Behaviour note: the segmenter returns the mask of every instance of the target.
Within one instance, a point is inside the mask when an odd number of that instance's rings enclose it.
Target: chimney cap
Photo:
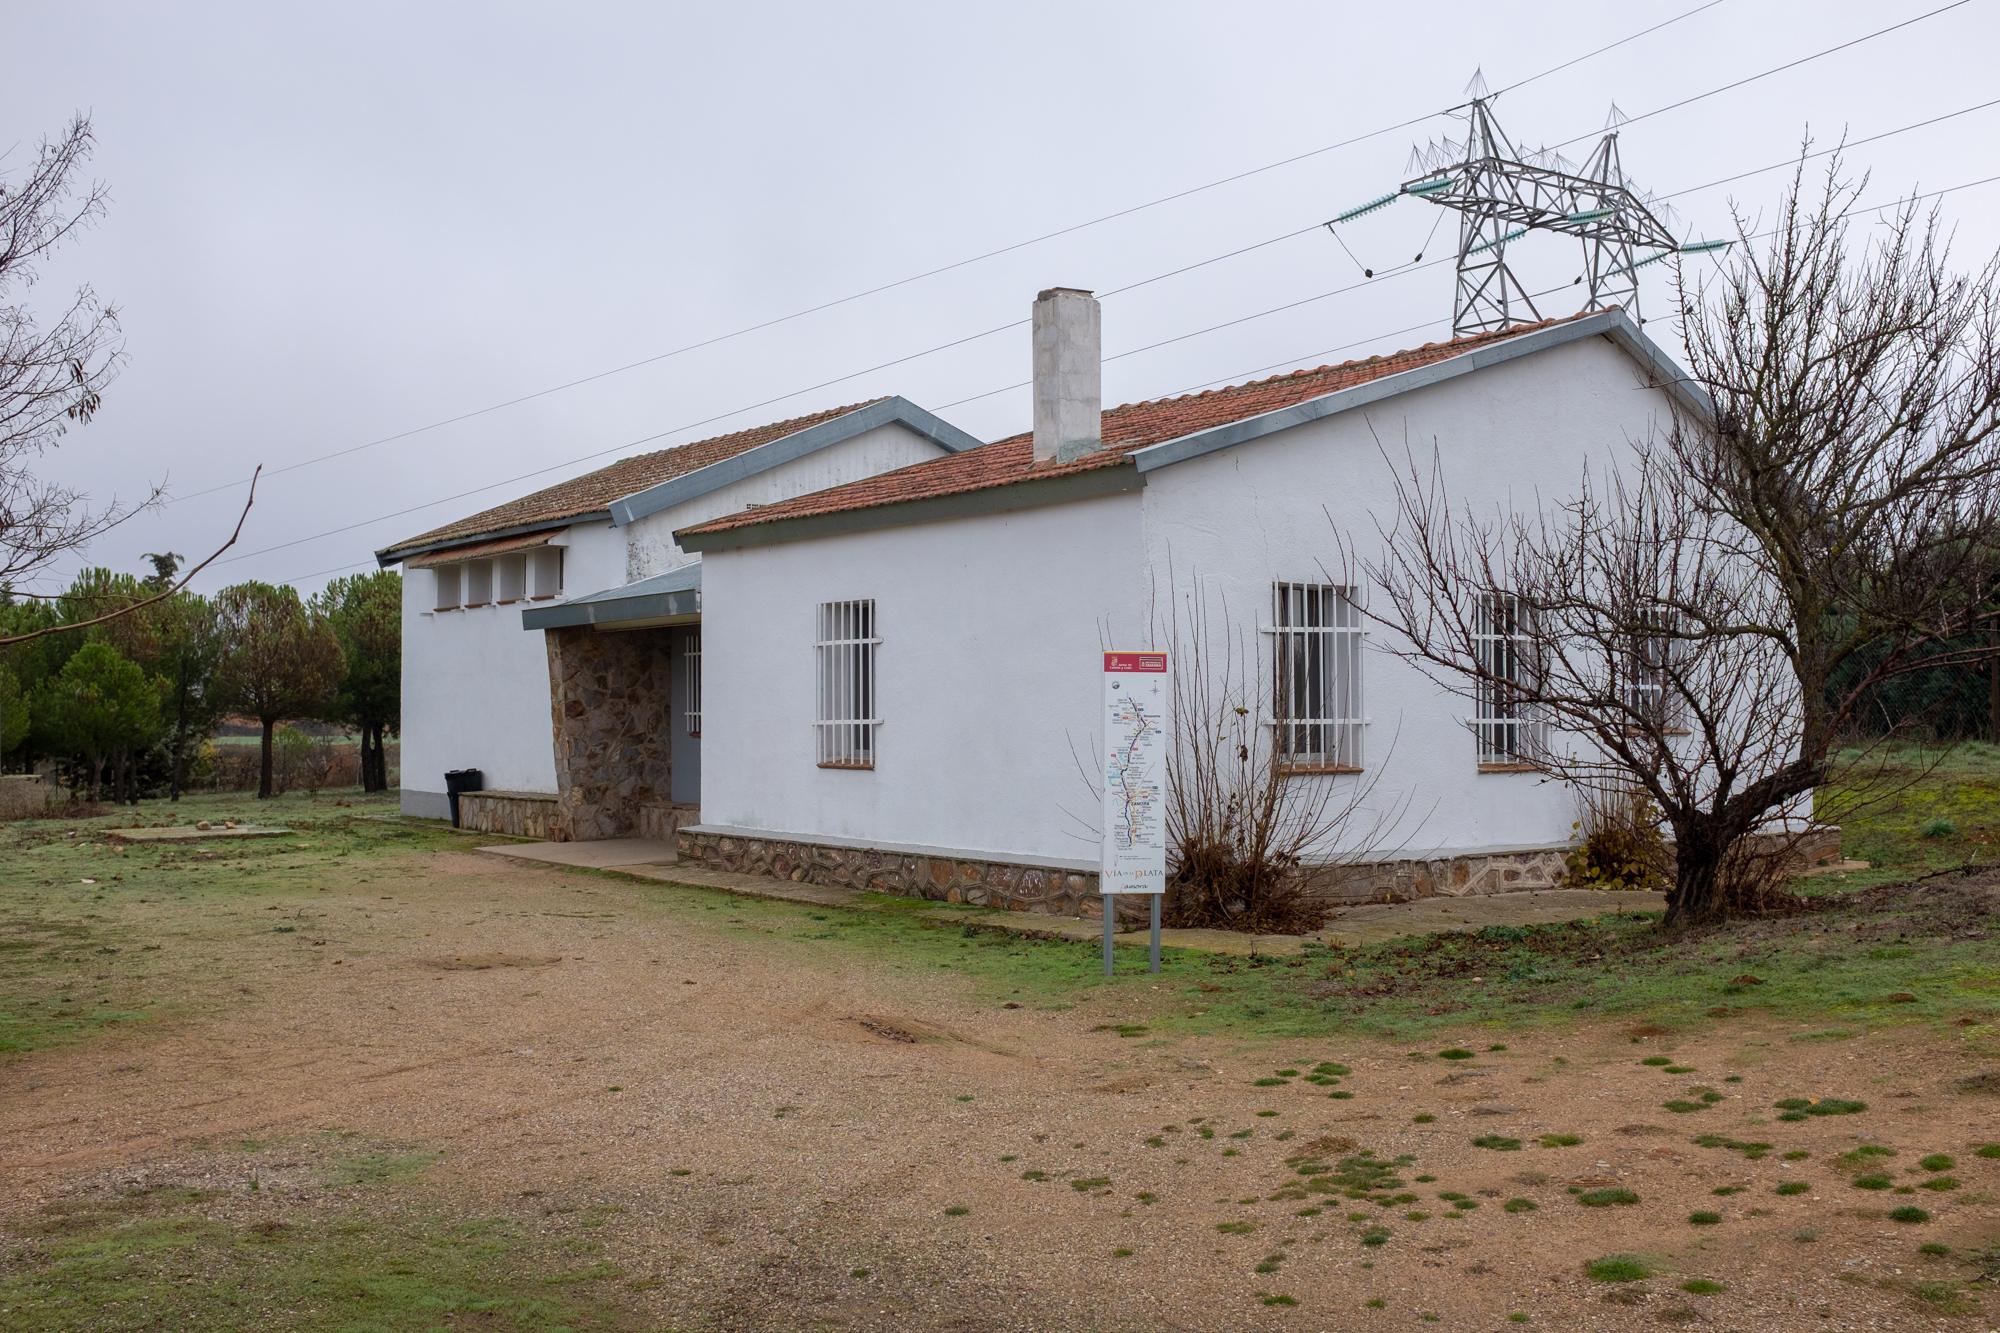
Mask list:
[[[1089,297],[1094,294],[1092,290],[1073,287],[1059,286],[1042,290],[1037,295],[1037,302],[1058,295],[1067,294]]]

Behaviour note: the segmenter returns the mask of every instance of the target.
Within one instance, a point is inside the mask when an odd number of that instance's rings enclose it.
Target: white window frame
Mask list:
[[[1356,588],[1314,581],[1276,581],[1271,584],[1270,623],[1262,631],[1270,640],[1270,714],[1264,720],[1272,735],[1273,759],[1287,773],[1340,773],[1361,771],[1366,718],[1363,708],[1363,654],[1366,636]]]
[[[1537,708],[1519,695],[1533,688],[1536,654],[1532,634],[1524,628],[1533,612],[1514,592],[1487,589],[1479,594],[1474,607],[1473,639],[1478,676],[1475,716],[1472,720],[1480,768],[1510,770],[1535,767],[1543,748],[1543,721]]]
[[[816,615],[817,712],[814,726],[818,767],[834,769],[873,770],[876,758],[878,659],[879,638],[874,599],[851,599],[818,604]]]
[[[682,670],[684,688],[683,705],[684,726],[688,735],[697,738],[701,735],[702,687],[701,669],[702,665],[701,630],[696,628],[689,631],[683,641]]]

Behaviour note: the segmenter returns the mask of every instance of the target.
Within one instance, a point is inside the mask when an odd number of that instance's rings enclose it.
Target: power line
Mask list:
[[[1924,21],[1968,4],[1972,0],[1953,0],[1938,8],[1788,62],[1663,106],[1620,120],[1619,128],[1658,116],[1790,70]],[[1593,131],[1558,142],[1550,147],[1558,149],[1601,135],[1602,131]]]
[[[1232,382],[1276,368],[1330,355],[1337,352],[1446,322],[1444,316],[1321,351],[1272,363],[1255,369],[1159,395],[1145,401],[1177,396],[1219,383]],[[380,515],[328,532],[262,549],[237,558],[247,558],[345,532],[431,507],[519,481],[567,465],[556,465],[391,513]],[[1325,298],[1347,288],[1320,294],[1249,315],[1237,318],[1118,353],[1103,359],[1107,362],[1123,359],[1158,347],[1185,340]],[[1941,189],[1917,194],[1879,204],[1858,205],[1842,212],[1841,217],[1891,206],[1921,202],[2000,181],[2000,174]],[[1032,381],[1022,381],[943,404],[940,410],[1028,386]],[[374,562],[367,561],[302,576],[285,582],[297,582],[327,574],[368,567]],[[1532,294],[1536,296],[1545,296],[1575,285],[1571,282],[1557,285]],[[1768,231],[1743,237],[1744,242],[1761,239],[1774,233]],[[1427,268],[1445,263],[1445,258],[1420,267]]]
[[[1441,316],[1395,330],[1319,351],[1289,357],[1255,368],[1198,383],[1147,398],[1139,401],[1154,401],[1181,396],[1216,385],[1240,382],[1257,375],[1287,367],[1297,367],[1309,362],[1320,361],[1338,352],[1379,342],[1384,339],[1450,323],[1449,316]],[[1909,196],[1882,204],[1858,205],[1843,212],[1840,216],[1845,217],[1858,213],[1904,204],[1916,203],[1984,185],[2000,182],[2000,174],[1938,190]],[[1529,294],[1531,298],[1540,298],[1578,285],[1579,279],[1557,285]],[[1766,238],[1775,233],[1773,229],[1739,238],[1745,243]],[[1790,165],[1789,161],[1761,169],[1765,171],[1774,170],[1781,166]],[[1018,384],[1007,388],[1025,387]],[[1874,138],[1888,137],[1880,134]],[[1690,189],[1710,188],[1703,186]],[[996,393],[1005,390],[990,391]]]
[[[729,341],[1057,239],[1421,124],[1457,108],[1442,108],[1401,121],[957,260],[584,376],[293,463],[266,469],[267,477],[302,469],[496,412]],[[1509,85],[1505,91],[1523,87],[1712,9],[1725,0],[1710,0]],[[165,501],[169,505],[206,496],[244,483],[240,480],[203,488]]]
[[[559,470],[573,466],[579,462],[589,462],[595,458],[601,458],[606,454],[613,454],[656,440],[665,434],[673,434],[678,430],[682,430],[683,426],[677,426],[673,428],[631,440],[592,452],[550,464],[541,468],[535,468],[529,472],[523,472],[484,484],[446,496],[441,496],[435,500],[425,500],[420,504],[413,504],[385,514],[375,514],[369,518],[361,518],[355,522],[349,522],[337,528],[329,528],[323,532],[313,532],[308,536],[299,536],[285,542],[277,542],[271,546],[261,546],[256,550],[249,550],[237,556],[231,556],[226,560],[218,560],[218,564],[233,564],[239,560],[247,560],[261,554],[269,554],[275,550],[287,550],[293,546],[301,546],[329,536],[339,536],[345,532],[353,532],[359,528],[365,528],[377,522],[387,522],[392,518],[403,518],[409,514],[415,514],[427,508],[435,508],[440,504],[449,504],[454,500],[463,500],[475,494],[483,494],[489,490],[497,490],[502,486],[509,486]],[[1345,286],[1337,286],[1325,292],[1317,292],[1311,296],[1301,296],[1296,300],[1289,300],[1268,308],[1219,322],[1172,336],[1130,348],[1126,348],[1123,352],[1117,352],[1103,359],[1105,363],[1112,362],[1154,350],[1167,346],[1209,334],[1256,320],[1298,308],[1337,296],[1353,290],[1374,284],[1374,280],[1366,280],[1366,282],[1351,282]],[[982,398],[989,398],[1017,388],[1026,388],[1027,384],[1032,384],[1032,380],[1017,380],[1011,384],[1006,384],[980,392],[945,402],[936,408],[940,413],[956,406],[963,406],[968,402],[977,402]],[[1889,200],[1894,204],[1908,204],[1908,202],[1919,202],[1928,198],[1939,198],[1945,194],[1953,194],[1959,190],[1969,190],[1981,184],[1987,184],[1992,180],[2000,180],[2000,176],[1989,176],[1983,180],[1973,180],[1957,186],[1949,186],[1943,190],[1933,190],[1927,194],[1915,194],[1899,200]],[[1423,264],[1413,264],[1393,274],[1385,274],[1390,278],[1397,278],[1413,272],[1421,272],[1427,268],[1435,268],[1452,260],[1452,256],[1441,256]],[[775,398],[768,398],[756,406],[767,406],[772,402],[778,402],[802,392],[813,392],[808,387],[801,390],[794,390],[794,394],[781,394]],[[927,352],[913,352],[907,356],[901,356],[890,362],[881,362],[886,366],[897,364],[923,356]],[[960,338],[943,346],[957,346],[962,342],[967,342],[973,338],[980,338],[997,330],[987,330],[981,334],[971,334],[966,338]],[[1552,292],[1557,292],[1566,286],[1574,286],[1574,281],[1548,288],[1548,292],[1537,292],[1543,296]],[[1027,320],[1017,320],[1011,324],[1004,324],[1003,328],[1015,328],[1021,324],[1026,324]],[[841,380],[825,380],[820,384],[816,384],[815,388],[823,388],[828,384],[835,384]],[[852,374],[841,378],[855,378],[861,374],[868,374],[868,370],[857,370]],[[1424,328],[1428,322],[1438,322],[1438,320],[1429,320],[1424,324],[1414,324],[1413,328]],[[1140,286],[1140,284],[1129,284],[1117,290],[1132,290],[1132,286]],[[734,416],[735,412],[724,412],[723,416]],[[1777,170],[1769,166],[1759,170]],[[1871,204],[1877,208],[1889,204]],[[1376,334],[1376,336],[1392,336],[1392,334]],[[750,410],[750,408],[738,408],[738,410]],[[719,416],[709,420],[721,420]],[[1314,228],[1304,228],[1304,230],[1314,230]],[[1288,234],[1298,234],[1298,232],[1288,232]],[[306,574],[311,579],[314,574]],[[1705,186],[1696,186],[1697,189]],[[1334,348],[1335,351],[1343,348]],[[1277,365],[1285,362],[1276,362]],[[1165,397],[1173,394],[1164,394]]]

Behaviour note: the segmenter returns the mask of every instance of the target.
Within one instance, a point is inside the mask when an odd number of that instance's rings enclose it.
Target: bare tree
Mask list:
[[[1483,751],[1537,765],[1573,783],[1638,789],[1658,806],[1676,849],[1667,925],[1694,925],[1767,904],[1772,877],[1748,835],[1774,826],[1795,828],[1874,686],[1911,672],[1991,661],[1991,550],[2000,503],[2000,265],[1956,275],[1937,217],[1904,205],[1864,237],[1849,228],[1860,186],[1842,183],[1837,161],[1815,203],[1797,175],[1772,229],[1759,237],[1739,213],[1739,247],[1716,281],[1679,281],[1679,313],[1690,377],[1660,437],[1638,442],[1630,471],[1583,478],[1575,495],[1532,515],[1486,516],[1454,510],[1438,462],[1400,468],[1397,513],[1377,559],[1358,562],[1386,593],[1380,617],[1406,641],[1402,651],[1446,688],[1474,701]]]
[[[21,301],[36,281],[38,266],[59,247],[102,217],[107,199],[105,186],[82,178],[94,141],[89,119],[77,115],[61,135],[41,142],[32,161],[0,182],[0,581],[12,582],[39,569],[59,555],[78,550],[135,511],[130,505],[93,509],[82,493],[33,476],[30,461],[54,445],[71,425],[88,423],[100,407],[102,390],[115,375],[123,356],[116,311],[85,285],[73,292],[51,322],[40,321]]]
[[[87,494],[36,475],[33,464],[73,426],[89,424],[102,405],[102,394],[123,364],[123,340],[116,311],[85,284],[72,293],[48,322],[24,303],[44,260],[103,216],[109,198],[105,185],[83,177],[95,141],[89,118],[78,114],[59,136],[42,141],[30,162],[10,173],[0,161],[0,584],[19,596],[35,596],[15,586],[62,556],[84,550],[99,536],[160,500],[162,486],[147,485],[142,500],[95,507]],[[257,487],[254,474],[236,528],[218,550],[175,578],[163,565],[151,596],[89,617],[0,638],[0,646],[113,620],[172,596],[238,539]]]
[[[1375,776],[1385,765],[1361,771],[1358,722],[1334,719],[1338,651],[1320,630],[1264,634],[1234,617],[1227,603],[1196,579],[1171,597],[1165,623],[1155,626],[1154,639],[1168,647],[1173,662],[1165,818],[1169,865],[1165,918],[1173,925],[1270,932],[1301,932],[1322,926],[1329,906],[1317,890],[1344,866],[1372,860],[1408,803],[1377,807]],[[1313,599],[1313,623],[1332,623],[1337,589],[1298,586],[1295,597]],[[1358,655],[1344,669],[1358,671]]]

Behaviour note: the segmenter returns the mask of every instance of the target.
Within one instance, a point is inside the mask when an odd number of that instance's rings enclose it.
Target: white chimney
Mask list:
[[[1101,448],[1101,306],[1089,291],[1055,287],[1038,294],[1033,309],[1033,459],[1037,464],[1053,459],[1067,461]]]

